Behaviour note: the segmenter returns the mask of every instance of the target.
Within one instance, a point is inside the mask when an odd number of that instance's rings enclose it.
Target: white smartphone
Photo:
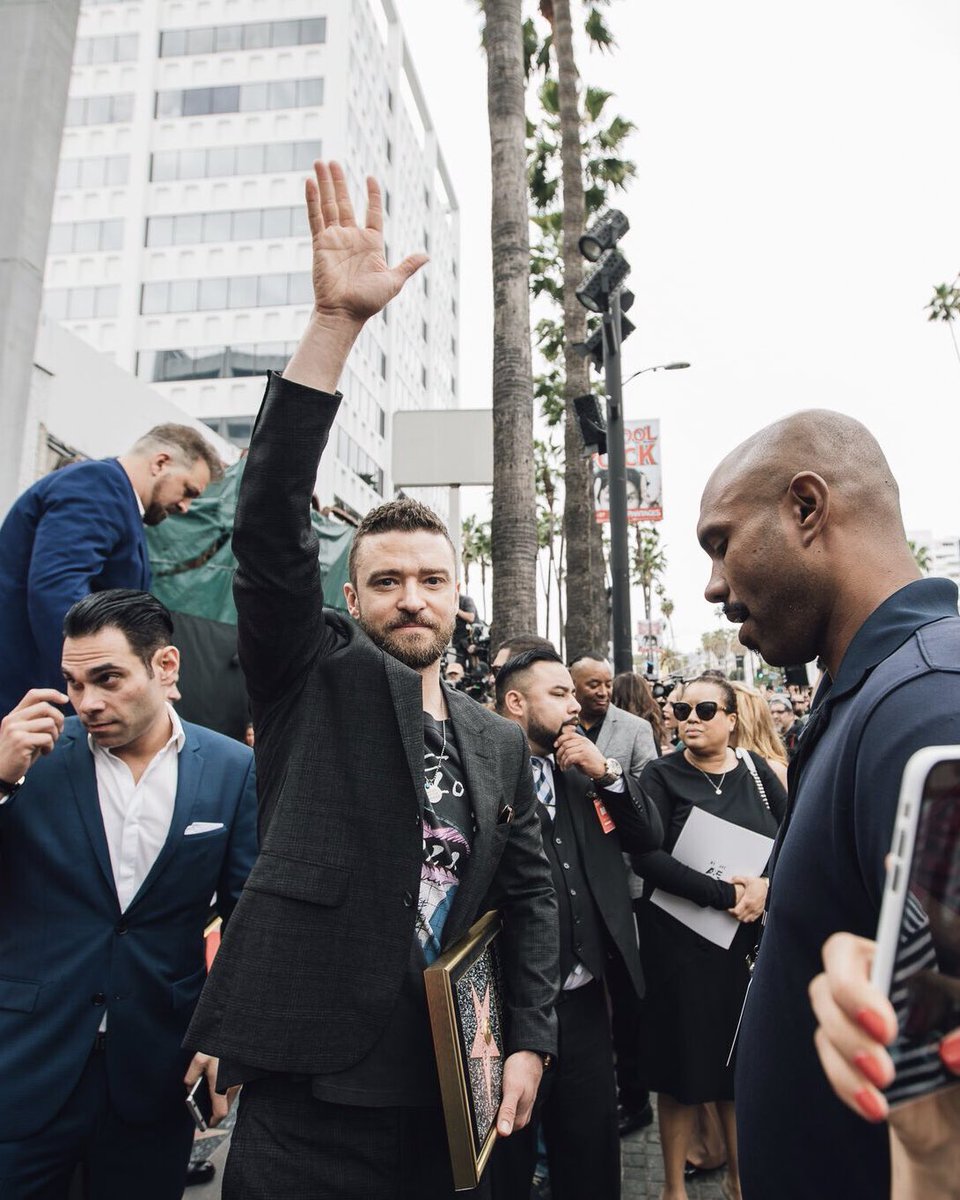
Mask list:
[[[938,746],[917,751],[905,766],[877,933],[877,945],[871,980],[890,997],[898,1018],[899,1033],[890,1051],[898,1074],[886,1093],[891,1106],[960,1081],[944,1067],[938,1052],[942,1037],[960,1027],[960,746]]]

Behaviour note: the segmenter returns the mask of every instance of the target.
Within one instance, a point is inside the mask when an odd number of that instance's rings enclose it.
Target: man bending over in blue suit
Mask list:
[[[180,666],[169,611],[147,593],[115,589],[92,594],[71,607],[65,618],[62,668],[67,695],[52,689],[32,689],[0,723],[0,1192],[4,1200],[65,1200],[73,1170],[82,1165],[90,1200],[181,1200],[194,1125],[185,1105],[186,1085],[206,1073],[215,1124],[227,1112],[227,1099],[214,1093],[217,1061],[182,1051],[181,1042],[206,975],[203,932],[213,894],[221,917],[229,917],[256,855],[256,804],[253,754],[247,746],[180,720],[166,698]],[[69,698],[79,715],[65,720],[58,708]]]
[[[143,526],[160,524],[168,515],[185,512],[211,480],[220,479],[224,470],[215,451],[198,431],[182,424],[155,426],[121,457],[73,464],[41,478],[17,499],[0,527],[0,704],[0,715],[10,711],[30,687],[58,687],[61,681],[60,656],[63,619],[69,607],[89,593],[118,587],[150,591],[151,575]]]

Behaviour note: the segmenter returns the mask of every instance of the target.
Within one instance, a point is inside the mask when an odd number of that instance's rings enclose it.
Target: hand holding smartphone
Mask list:
[[[960,746],[929,747],[914,754],[905,767],[878,929],[871,981],[890,998],[897,1016],[898,1034],[889,1050],[897,1075],[885,1093],[891,1107],[958,1083],[957,1076],[941,1053],[941,1043],[960,1027]]]
[[[186,1105],[198,1129],[203,1132],[208,1130],[208,1124],[212,1111],[212,1101],[206,1074],[202,1072],[190,1089],[185,1099]]]

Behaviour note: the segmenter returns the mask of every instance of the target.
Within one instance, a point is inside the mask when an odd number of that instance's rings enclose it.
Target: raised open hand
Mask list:
[[[379,186],[373,178],[367,177],[367,213],[364,227],[357,224],[342,170],[338,163],[317,161],[314,165],[315,177],[306,180],[306,204],[312,239],[313,257],[312,272],[316,311],[319,316],[347,320],[359,325],[378,312],[399,293],[406,281],[429,260],[426,254],[412,254],[395,267],[389,268],[384,255],[382,199]]]

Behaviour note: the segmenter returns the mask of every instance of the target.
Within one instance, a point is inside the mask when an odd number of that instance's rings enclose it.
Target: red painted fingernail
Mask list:
[[[887,1040],[886,1024],[880,1014],[870,1009],[863,1009],[856,1016],[857,1022],[867,1034],[882,1044],[886,1044]]]
[[[886,1112],[882,1101],[871,1089],[863,1088],[854,1095],[854,1100],[865,1117],[872,1122],[880,1122],[885,1118]]]
[[[860,1072],[876,1087],[881,1088],[886,1084],[885,1073],[882,1066],[874,1056],[866,1051],[862,1051],[854,1056],[853,1062]]]
[[[955,1073],[960,1073],[960,1031],[955,1031],[942,1041],[940,1047],[940,1057],[947,1067]]]

